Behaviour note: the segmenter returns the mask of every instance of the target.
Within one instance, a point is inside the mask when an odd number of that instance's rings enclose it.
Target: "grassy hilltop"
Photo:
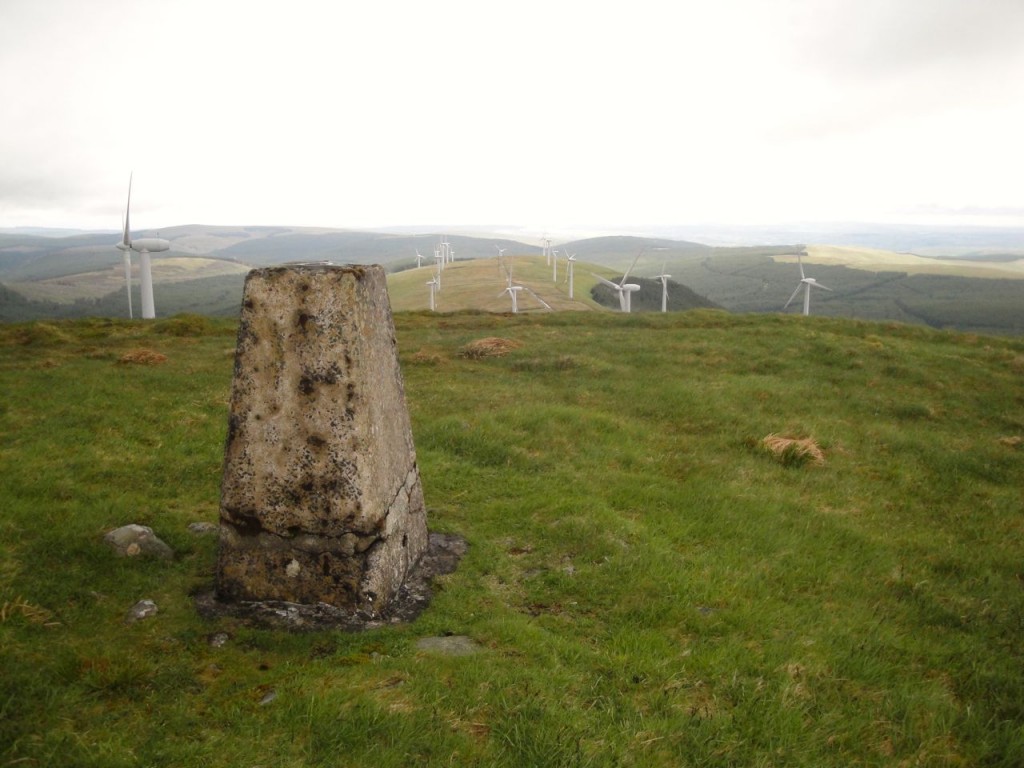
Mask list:
[[[367,632],[290,635],[198,618],[190,595],[211,585],[216,539],[190,533],[189,523],[216,520],[235,323],[187,316],[148,323],[100,320],[0,325],[0,432],[0,765],[77,766],[849,766],[853,765],[1012,766],[1024,765],[1024,446],[1024,341],[851,320],[697,310],[683,313],[396,314],[398,341],[431,529],[462,534],[471,546],[456,573],[443,577],[431,606],[415,623]],[[115,558],[102,541],[105,531],[132,522],[151,526],[177,553],[172,562]],[[445,657],[417,650],[417,639],[444,634],[467,635],[481,646],[476,656]],[[520,345],[503,357],[465,356],[466,345],[483,337],[504,337]],[[144,597],[157,602],[158,615],[127,625],[124,613]],[[769,435],[806,441],[775,454],[762,441]]]

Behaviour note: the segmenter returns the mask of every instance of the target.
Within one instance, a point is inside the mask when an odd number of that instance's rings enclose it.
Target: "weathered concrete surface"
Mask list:
[[[407,576],[396,595],[383,609],[371,614],[321,603],[301,604],[275,600],[239,601],[222,601],[212,590],[199,592],[195,596],[197,611],[206,619],[213,620],[229,617],[236,623],[266,629],[278,629],[296,632],[321,631],[362,631],[390,625],[412,622],[427,608],[433,596],[435,578],[455,571],[469,544],[457,534],[430,533],[427,550]]]
[[[278,600],[304,604],[320,603],[374,614],[384,608],[427,546],[426,517],[382,266],[299,265],[252,270],[246,279],[238,337],[221,492],[220,537],[215,590],[220,600]]]

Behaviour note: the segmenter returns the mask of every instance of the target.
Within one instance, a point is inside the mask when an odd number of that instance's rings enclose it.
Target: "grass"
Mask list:
[[[492,258],[453,262],[447,265],[441,275],[441,289],[435,294],[435,306],[439,312],[476,311],[511,313],[511,300],[504,291],[508,283],[507,268],[511,265],[514,283],[525,287],[518,299],[518,311],[522,313],[571,310],[590,310],[599,308],[590,295],[590,290],[598,281],[591,272],[592,265],[582,265],[574,271],[573,299],[569,298],[564,259],[559,263],[557,275],[541,256],[524,255],[516,253],[502,259]],[[429,308],[429,290],[426,284],[436,273],[434,265],[424,266],[391,274],[388,279],[388,289],[394,311],[423,310]],[[604,275],[612,274],[608,269],[596,267]]]
[[[822,317],[744,316],[698,311],[665,316],[578,312],[510,315],[398,313],[397,334],[431,528],[465,535],[471,547],[456,573],[443,577],[433,604],[414,624],[357,634],[289,635],[199,619],[189,594],[211,584],[216,542],[186,530],[190,522],[215,521],[235,327],[230,321],[82,321],[0,327],[0,463],[0,765],[550,766],[1017,765],[1024,763],[1024,518],[1020,488],[1024,487],[1024,342]],[[177,552],[173,562],[114,559],[101,540],[106,530],[131,522],[149,525]],[[418,638],[446,633],[470,635],[484,650],[475,656],[444,658],[416,651]],[[760,445],[768,434],[813,439],[825,461],[780,461]],[[463,350],[488,337],[518,342],[502,356],[466,357]],[[126,626],[123,614],[143,597],[157,601],[157,616]],[[158,365],[118,362],[137,349],[167,356]]]

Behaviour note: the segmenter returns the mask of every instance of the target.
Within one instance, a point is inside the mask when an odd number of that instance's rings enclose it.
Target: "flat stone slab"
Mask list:
[[[458,535],[430,533],[427,550],[413,568],[393,599],[382,612],[371,614],[364,611],[340,608],[325,603],[305,604],[274,600],[256,601],[220,601],[213,590],[204,591],[195,597],[196,610],[206,619],[231,618],[246,626],[301,632],[330,630],[359,631],[395,624],[412,622],[427,608],[433,595],[432,584],[435,577],[455,571],[468,546],[465,540]]]

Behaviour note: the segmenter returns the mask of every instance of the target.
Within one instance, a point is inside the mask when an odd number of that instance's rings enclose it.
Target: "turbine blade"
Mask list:
[[[800,282],[797,286],[793,293],[789,299],[783,307],[784,310],[789,306],[796,297],[804,284]]]
[[[804,272],[804,268],[803,268],[801,255],[798,251],[797,257],[798,255],[798,263],[801,277],[802,281],[806,277]]]
[[[629,268],[624,274],[620,282],[619,286],[621,287],[625,282],[629,274],[636,265],[640,257],[646,249],[646,247],[640,249]]]
[[[820,283],[816,281],[810,284],[814,285],[813,286],[824,289],[828,291],[833,291],[833,289],[827,287]]]
[[[601,277],[591,272],[592,275],[605,285],[613,289],[618,291],[621,287],[621,286],[611,281]]]
[[[124,220],[124,227],[122,244],[126,246],[130,246],[130,201],[132,184],[133,172],[130,176],[128,195],[126,207],[126,212]]]

